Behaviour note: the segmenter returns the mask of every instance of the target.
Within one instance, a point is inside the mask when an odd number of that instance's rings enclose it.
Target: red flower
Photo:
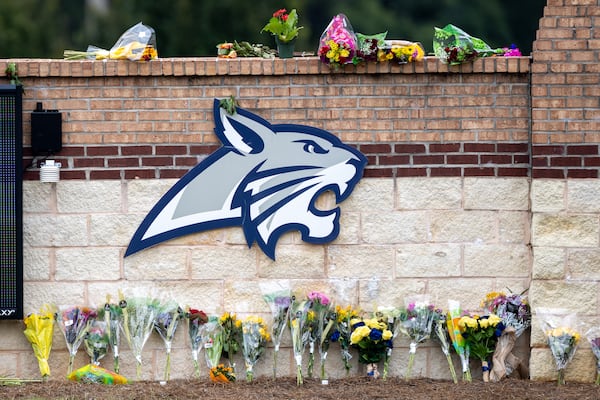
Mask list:
[[[281,15],[281,20],[284,22],[286,22],[288,18],[289,15],[288,14],[285,14]]]
[[[280,9],[275,12],[274,11],[273,17],[275,18],[279,18],[284,16],[285,15],[287,20],[287,10],[285,9]]]

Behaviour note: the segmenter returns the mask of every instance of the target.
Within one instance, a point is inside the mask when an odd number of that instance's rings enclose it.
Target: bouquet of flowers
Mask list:
[[[340,346],[342,360],[347,374],[348,376],[351,368],[350,361],[352,355],[349,350],[351,345],[350,340],[351,334],[352,332],[350,322],[353,319],[359,316],[358,312],[350,306],[343,307],[337,305],[335,309],[336,318],[335,329],[331,337],[332,342],[338,342]]]
[[[156,48],[156,38],[154,29],[145,25],[138,23],[124,32],[115,44],[110,50],[106,50],[93,46],[88,46],[87,51],[64,50],[64,58],[67,60],[92,59],[99,60],[112,59],[117,60],[148,61],[159,57]]]
[[[245,362],[246,370],[246,377],[248,382],[253,381],[253,368],[260,357],[264,352],[266,345],[270,339],[270,336],[266,326],[262,318],[255,316],[248,316],[242,323],[242,329],[243,345],[242,350]]]
[[[380,47],[377,53],[377,61],[394,61],[400,64],[419,61],[422,61],[425,55],[424,49],[420,43],[403,40],[385,40],[384,45]]]
[[[367,365],[367,375],[376,378],[380,377],[377,369],[377,365],[381,360],[385,358],[388,349],[392,347],[392,341],[393,333],[388,328],[387,322],[376,318],[356,318],[351,321],[352,332],[351,337],[351,344],[358,350],[359,356],[359,362]]]
[[[334,325],[336,321],[336,317],[332,309],[331,303],[328,297],[322,293],[314,291],[308,294],[308,299],[310,302],[311,311],[314,312],[314,317],[317,322],[313,325],[316,334],[314,336],[319,347],[321,374],[320,374],[322,383],[324,384],[328,383],[326,373],[325,363],[331,339],[334,329]],[[313,341],[311,339],[311,351]],[[313,333],[311,331],[311,338],[313,337]]]
[[[503,292],[489,292],[481,303],[482,308],[500,317],[505,328],[498,340],[493,357],[492,369],[490,373],[490,379],[493,381],[498,381],[507,375],[511,374],[513,370],[518,369],[521,375],[528,375],[527,369],[523,364],[520,359],[512,354],[513,349],[517,338],[521,336],[524,331],[530,327],[531,323],[531,314],[530,307],[523,293],[517,294],[512,293],[508,295]]]
[[[119,292],[119,297],[122,310],[122,319],[121,324],[124,335],[132,352],[133,352],[136,362],[136,375],[138,381],[142,376],[142,351],[153,330],[154,322],[159,313],[160,307],[159,301],[151,297],[135,296],[125,298],[122,292]]]
[[[107,354],[109,346],[109,338],[105,322],[100,320],[95,320],[90,323],[90,326],[84,341],[85,348],[91,359],[91,363],[97,366],[99,365],[99,361]]]
[[[468,344],[463,337],[458,323],[463,314],[463,313],[460,307],[460,302],[455,300],[448,300],[449,307],[446,318],[446,325],[449,336],[456,352],[460,357],[462,369],[462,380],[468,382],[472,381],[471,373],[469,363],[470,349]]]
[[[493,49],[481,39],[472,36],[452,24],[448,24],[443,28],[434,27],[433,49],[435,56],[439,58],[443,62],[452,65],[456,65],[472,61],[478,57],[485,57],[497,54],[504,54],[504,49]]]
[[[406,299],[406,308],[401,318],[401,322],[399,326],[402,333],[409,338],[410,342],[408,366],[407,365],[406,379],[408,380],[411,374],[415,356],[418,345],[430,338],[432,329],[432,325],[435,318],[435,306],[429,302],[429,296],[425,295],[416,295]]]
[[[288,43],[296,39],[302,26],[298,27],[297,25],[298,19],[298,15],[296,9],[293,9],[288,13],[286,9],[280,9],[275,11],[266,25],[262,28],[261,32],[267,32],[272,34],[275,38],[275,39],[281,43]]]
[[[541,329],[545,334],[551,351],[555,361],[558,372],[558,385],[562,385],[565,383],[564,374],[566,367],[572,359],[575,353],[580,340],[580,335],[577,330],[577,318],[576,313],[570,313],[564,309],[557,309],[537,308],[536,313],[539,319]]]
[[[310,303],[306,300],[298,302],[295,296],[292,296],[292,300],[289,317],[291,322],[289,322],[293,347],[294,357],[296,364],[297,385],[303,384],[302,367],[302,358],[306,344],[309,340],[309,336],[310,334],[307,328],[307,316],[309,311]]]
[[[114,372],[119,373],[119,357],[120,335],[120,324],[122,312],[121,308],[119,304],[111,303],[110,295],[107,295],[107,300],[101,313],[103,313],[102,318],[105,323],[108,341],[113,353],[113,366]]]
[[[600,386],[600,327],[593,327],[588,330],[585,334],[591,346],[592,351],[596,358],[596,370],[597,368],[596,375],[595,384]]]
[[[273,370],[273,378],[276,378],[277,374],[277,358],[283,334],[287,326],[289,319],[289,311],[291,300],[291,293],[288,281],[283,281],[277,284],[270,284],[265,283],[261,284],[261,289],[263,293],[263,298],[269,306],[271,310],[273,320],[272,322],[271,337],[274,347]]]
[[[321,36],[319,45],[318,54],[322,62],[333,68],[337,68],[345,64],[352,63],[357,47],[357,40],[352,27],[347,17],[343,14],[337,14],[331,21]]]
[[[437,309],[436,308],[432,327],[432,331],[435,335],[434,337],[440,345],[441,350],[446,357],[453,382],[458,383],[456,372],[454,366],[450,353],[450,339],[448,331],[446,324],[447,321],[445,313],[441,309]]]
[[[39,370],[41,375],[44,380],[50,375],[50,368],[48,363],[48,359],[51,351],[54,327],[55,319],[55,312],[48,304],[41,309],[39,314],[30,314],[23,319],[24,323],[26,327],[24,331],[24,335],[31,344],[34,354],[38,361]]]
[[[91,322],[97,317],[97,313],[95,309],[91,307],[81,306],[60,306],[56,317],[58,325],[65,338],[67,347],[70,355],[69,359],[68,374],[72,373],[74,359],[79,348],[86,336]]]
[[[190,340],[192,354],[192,358],[195,370],[196,377],[200,377],[200,373],[198,359],[198,355],[202,341],[202,331],[201,327],[208,322],[208,316],[202,311],[190,308],[187,306],[185,315],[187,319],[188,333]]]
[[[222,354],[223,346],[223,328],[217,318],[210,317],[208,322],[201,327],[202,345],[205,351],[205,357],[210,373],[211,380],[217,382],[229,382],[235,380],[235,375],[230,367],[226,367],[219,362]]]
[[[223,344],[222,357],[227,358],[229,362],[229,366],[235,371],[235,363],[233,360],[234,355],[239,351],[242,339],[242,321],[237,319],[236,313],[225,312],[219,319],[219,322],[223,329]]]
[[[382,378],[386,380],[389,372],[389,364],[393,349],[393,340],[397,337],[401,330],[403,310],[393,307],[379,307],[375,313],[375,317],[380,320],[387,323],[387,329],[392,332],[392,337],[390,340],[390,346],[387,348],[384,360],[384,368]]]
[[[385,44],[385,40],[387,32],[382,33],[373,35],[366,35],[356,32],[357,46],[356,53],[355,57],[353,61],[356,64],[360,62],[366,62],[370,61],[374,62],[379,61],[378,56],[379,49],[383,48]]]
[[[175,301],[171,300],[159,305],[158,315],[155,318],[154,323],[154,327],[164,342],[166,353],[166,364],[164,374],[164,381],[168,381],[170,377],[170,361],[172,343],[179,321],[183,316],[183,311]]]
[[[504,329],[504,325],[499,317],[494,314],[484,316],[475,315],[469,316],[464,316],[457,322],[462,335],[470,349],[471,354],[474,354],[480,361],[482,365],[483,377],[484,382],[489,382],[489,356],[494,353],[496,342]]]

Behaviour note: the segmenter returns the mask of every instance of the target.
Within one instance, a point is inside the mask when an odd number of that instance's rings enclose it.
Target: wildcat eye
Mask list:
[[[308,141],[303,141],[304,145],[303,150],[308,153],[315,154],[327,154],[328,150],[324,149],[315,142],[314,141],[306,140]]]

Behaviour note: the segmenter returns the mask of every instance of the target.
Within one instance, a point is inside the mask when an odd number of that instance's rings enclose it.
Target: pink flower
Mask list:
[[[324,305],[328,305],[330,301],[328,297],[322,293],[313,291],[308,294],[308,299],[314,302],[314,301],[318,301],[320,304]]]

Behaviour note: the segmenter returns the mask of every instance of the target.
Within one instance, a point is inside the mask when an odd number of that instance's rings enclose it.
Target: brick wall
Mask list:
[[[600,155],[598,147],[600,140],[600,114],[598,98],[600,94],[600,66],[599,62],[600,46],[600,33],[594,28],[600,11],[597,1],[587,0],[548,0],[533,47],[532,82],[532,158],[534,178],[597,178],[600,164]]]
[[[213,133],[212,99],[235,95],[242,106],[275,123],[305,123],[331,131],[346,142],[359,148],[368,158],[366,177],[505,176],[529,176],[529,57],[480,59],[472,64],[450,67],[430,57],[421,63],[403,65],[377,64],[345,67],[344,71],[333,73],[315,57],[286,60],[232,59],[159,59],[146,64],[104,61],[16,60],[26,90],[24,104],[24,143],[29,143],[30,113],[40,101],[46,109],[57,109],[63,113],[63,150],[53,157],[62,163],[62,179],[102,179],[177,178],[220,145]],[[37,168],[28,168],[24,179],[38,179]],[[32,163],[32,154],[26,146],[25,166]],[[0,70],[9,61],[0,61]]]

